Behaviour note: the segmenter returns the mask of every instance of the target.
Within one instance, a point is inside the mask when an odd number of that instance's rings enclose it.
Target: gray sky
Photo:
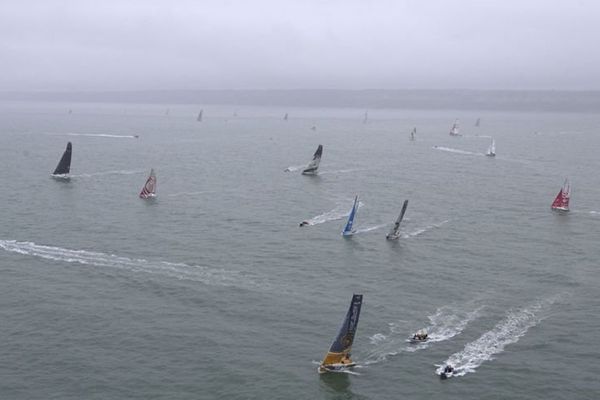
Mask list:
[[[460,88],[473,89],[557,89],[600,90],[600,0],[411,0],[381,1],[333,0],[253,0],[138,0],[0,0],[0,90],[132,90],[155,89],[294,89],[325,88],[348,89]]]

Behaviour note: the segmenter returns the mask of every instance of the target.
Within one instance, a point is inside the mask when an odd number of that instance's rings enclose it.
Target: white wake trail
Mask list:
[[[390,224],[387,223],[386,224],[382,224],[364,228],[356,230],[355,234],[359,234],[368,232],[383,228],[384,227]]]
[[[136,259],[98,252],[82,250],[73,250],[64,248],[42,245],[31,242],[20,242],[13,240],[0,240],[0,248],[6,251],[55,261],[62,262],[113,268],[139,273],[154,274],[177,279],[195,281],[210,285],[230,286],[248,288],[264,287],[268,285],[253,280],[237,271],[231,271],[181,263],[174,263],[163,261],[151,261],[143,259]]]
[[[95,137],[116,138],[126,138],[126,139],[139,137],[139,135],[127,135],[105,134],[100,134],[78,133],[72,133],[69,132],[65,133],[46,133],[47,135],[56,136],[76,136]]]
[[[98,176],[113,175],[125,175],[140,174],[144,172],[146,172],[142,170],[114,170],[110,171],[102,171],[104,172],[89,173],[75,174],[69,175],[73,178],[89,178]]]
[[[505,319],[500,322],[491,330],[482,335],[479,339],[467,344],[463,350],[452,355],[441,365],[437,368],[436,372],[440,374],[446,365],[450,365],[454,367],[454,376],[463,376],[470,372],[475,372],[476,368],[486,361],[492,360],[494,355],[504,352],[505,346],[517,342],[520,338],[526,334],[529,329],[537,325],[543,318],[540,313],[551,306],[555,302],[557,298],[555,297],[539,301],[527,307],[517,310],[509,311]]]
[[[448,152],[466,155],[485,156],[485,154],[481,153],[466,151],[458,149],[451,148],[439,146],[434,146],[433,149]]]
[[[425,328],[428,333],[429,341],[418,344],[411,344],[407,343],[409,337],[421,327],[412,327],[413,331],[408,330],[406,321],[401,321],[389,323],[388,334],[376,333],[370,337],[370,341],[374,348],[366,357],[366,365],[380,362],[386,360],[387,357],[396,355],[402,352],[412,352],[427,348],[430,344],[443,341],[448,340],[460,334],[466,327],[471,322],[481,315],[482,306],[476,309],[464,310],[449,306],[444,306],[437,309],[435,314],[428,316],[429,321],[429,325]]]
[[[340,205],[333,209],[322,214],[316,216],[312,218],[305,220],[309,225],[315,225],[320,224],[331,221],[344,219],[350,214],[352,206],[349,209],[347,205]],[[363,203],[359,200],[358,208],[362,207]]]
[[[440,227],[444,225],[449,222],[451,221],[449,220],[445,220],[441,222],[436,224],[432,224],[427,226],[423,228],[418,229],[412,232],[402,234],[402,238],[406,239],[409,238],[418,236],[424,233]]]

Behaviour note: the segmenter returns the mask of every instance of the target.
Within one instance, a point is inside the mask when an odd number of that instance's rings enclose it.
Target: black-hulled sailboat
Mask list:
[[[155,173],[153,169],[151,169],[149,177],[148,177],[146,182],[139,195],[139,197],[143,199],[147,199],[156,197],[156,184],[157,182]]]
[[[323,150],[323,146],[319,143],[318,147],[313,156],[313,158],[302,172],[302,174],[307,175],[316,175],[320,162],[322,155]]]
[[[52,175],[52,177],[59,179],[70,179],[69,173],[70,173],[71,158],[72,152],[72,146],[71,142],[68,142],[66,149],[61,158],[57,166]]]
[[[402,207],[401,212],[396,220],[394,225],[390,231],[386,236],[386,239],[390,240],[394,240],[399,238],[400,237],[400,233],[399,229],[401,221],[402,221],[407,208],[408,202],[408,200],[405,200]]]
[[[340,329],[328,352],[318,368],[318,373],[335,372],[342,372],[346,369],[356,366],[356,363],[351,360],[351,351],[358,324],[362,303],[363,294],[354,294],[352,298],[350,306]]]

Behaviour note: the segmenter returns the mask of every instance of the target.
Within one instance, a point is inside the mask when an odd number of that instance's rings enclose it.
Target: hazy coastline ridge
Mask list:
[[[104,103],[194,104],[313,107],[390,108],[413,109],[485,110],[504,111],[533,111],[594,113],[600,111],[600,91],[516,90],[381,90],[377,89],[361,90],[313,89],[290,90],[154,90],[132,91],[10,91],[0,92],[0,100],[7,101],[89,102]]]

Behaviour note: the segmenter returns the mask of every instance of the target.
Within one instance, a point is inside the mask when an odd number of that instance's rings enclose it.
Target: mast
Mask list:
[[[349,308],[338,333],[323,360],[319,368],[319,372],[325,372],[328,366],[338,364],[349,366],[355,366],[351,359],[351,351],[356,332],[362,305],[363,294],[353,294]]]
[[[65,150],[55,170],[54,169],[53,175],[65,175],[70,173],[70,169],[72,150],[72,146],[71,142],[68,142]]]

